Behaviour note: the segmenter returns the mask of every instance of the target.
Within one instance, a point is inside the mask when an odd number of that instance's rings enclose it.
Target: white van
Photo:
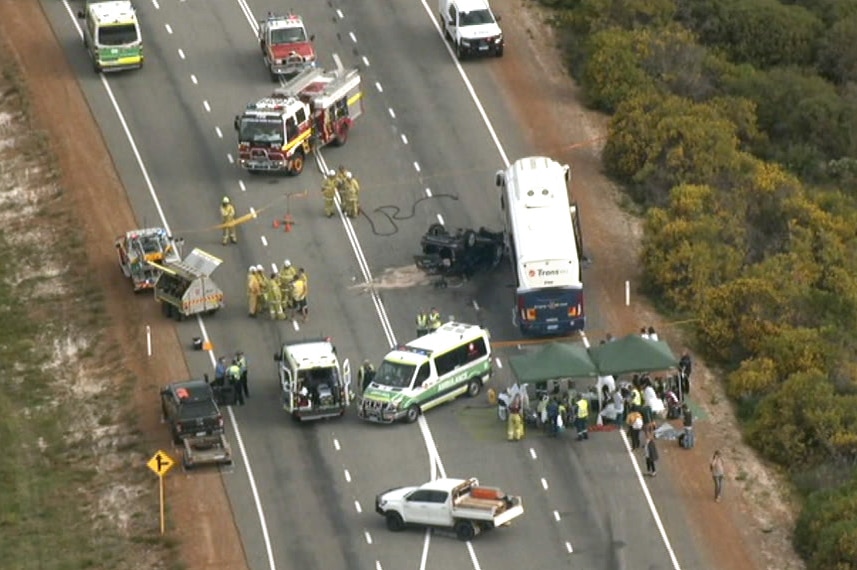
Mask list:
[[[416,339],[391,351],[378,368],[371,384],[367,387],[358,403],[358,416],[367,421],[389,423],[402,419],[412,423],[426,410],[465,394],[473,398],[479,394],[484,383],[490,379],[492,369],[491,350],[488,331],[476,325],[451,322],[443,325],[436,331]]]
[[[97,73],[141,68],[144,62],[142,37],[136,12],[129,0],[93,1],[89,0],[84,11],[77,12],[78,17],[84,21],[83,31],[85,44],[93,63],[93,68]]]

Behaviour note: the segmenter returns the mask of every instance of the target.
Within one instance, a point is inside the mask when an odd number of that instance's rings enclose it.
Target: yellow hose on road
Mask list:
[[[235,227],[246,223],[258,218],[261,213],[276,205],[283,200],[287,200],[292,197],[301,198],[307,197],[309,194],[308,190],[304,190],[296,193],[288,193],[281,196],[261,208],[236,218],[231,221],[199,229],[193,229],[183,230],[172,232],[175,234],[190,234],[218,230]]]

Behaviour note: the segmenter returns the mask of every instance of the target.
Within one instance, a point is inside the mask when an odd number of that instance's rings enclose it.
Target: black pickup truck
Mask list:
[[[216,403],[212,389],[204,380],[191,380],[169,384],[161,392],[161,403],[164,420],[169,424],[174,442],[180,445],[185,439],[190,438],[220,435],[224,433],[224,422],[223,417]]]

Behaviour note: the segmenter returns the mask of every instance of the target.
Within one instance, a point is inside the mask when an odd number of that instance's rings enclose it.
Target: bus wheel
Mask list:
[[[420,410],[417,405],[413,405],[408,408],[406,418],[406,423],[411,423],[416,422],[420,414]]]
[[[474,379],[470,381],[468,385],[467,392],[468,397],[476,397],[480,393],[482,385],[479,380]]]

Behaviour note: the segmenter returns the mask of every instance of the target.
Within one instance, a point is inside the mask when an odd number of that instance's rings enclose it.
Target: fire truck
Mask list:
[[[314,67],[316,63],[316,54],[313,46],[314,36],[308,36],[302,18],[292,14],[281,16],[269,12],[267,18],[259,22],[259,42],[265,64],[273,80],[278,82],[281,77],[290,77],[309,67]]]
[[[297,176],[303,171],[305,159],[311,152],[327,145],[340,146],[346,144],[352,124],[363,112],[361,78],[357,69],[346,70],[340,66],[336,70],[328,71],[318,68],[305,69],[273,94],[248,105],[242,115],[235,117],[234,126],[238,136],[238,164],[249,172],[278,171]]]

